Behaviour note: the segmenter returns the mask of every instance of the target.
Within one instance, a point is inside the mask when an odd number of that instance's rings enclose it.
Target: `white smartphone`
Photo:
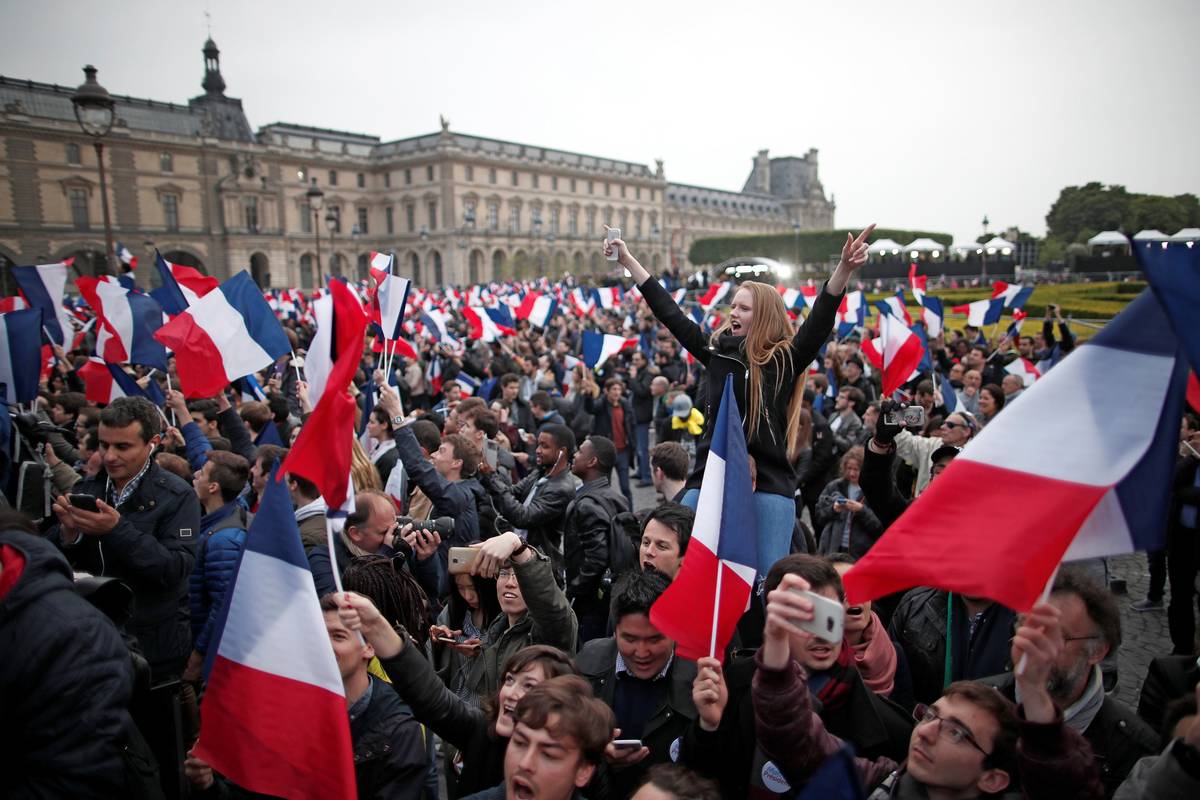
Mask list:
[[[491,469],[495,470],[497,466],[499,449],[499,445],[493,440],[485,439],[484,457],[486,462]]]
[[[620,228],[611,228],[607,231],[606,238],[606,242],[611,242],[622,237]],[[618,254],[615,247],[607,258],[608,261],[618,261]]]
[[[618,749],[639,749],[644,746],[641,739],[616,739],[611,742],[613,746]]]
[[[803,591],[792,589],[797,593],[803,595],[811,601],[813,605],[814,618],[810,621],[794,623],[795,627],[831,643],[836,644],[842,641],[844,633],[844,623],[845,609],[841,603],[810,591]]]

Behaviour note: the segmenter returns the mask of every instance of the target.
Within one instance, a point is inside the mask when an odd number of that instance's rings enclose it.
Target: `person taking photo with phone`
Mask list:
[[[789,455],[798,446],[804,385],[802,376],[831,332],[840,300],[853,274],[867,261],[867,240],[875,227],[871,224],[857,238],[848,234],[838,264],[825,284],[805,322],[795,332],[783,302],[774,285],[747,280],[734,292],[727,320],[708,336],[686,315],[670,295],[638,261],[620,238],[603,242],[605,257],[613,256],[631,274],[652,312],[706,370],[704,419],[716,419],[726,378],[732,375],[735,395],[746,433],[748,453],[756,459],[758,467],[756,501],[759,573],[764,576],[775,562],[789,552],[794,522],[797,475]],[[696,466],[687,484],[686,506],[696,507],[712,433],[709,425],[697,445]]]

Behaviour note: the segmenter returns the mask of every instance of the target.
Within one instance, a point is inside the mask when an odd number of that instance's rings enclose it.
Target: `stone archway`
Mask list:
[[[367,281],[370,276],[370,256],[366,253],[362,253],[357,256],[356,271],[356,276],[359,281]]]
[[[565,252],[560,251],[554,254],[554,273],[556,277],[560,277],[567,272],[568,265],[567,256]]]
[[[589,271],[594,274],[600,273],[603,268],[602,256],[597,252],[593,252],[590,257],[589,266]]]
[[[499,281],[503,279],[507,260],[506,255],[502,249],[495,249],[492,254],[492,280]]]
[[[481,279],[482,267],[484,260],[484,255],[481,250],[475,249],[470,252],[468,266],[468,283],[473,285],[480,283]]]
[[[420,258],[418,254],[414,252],[410,252],[409,257],[409,267],[411,274],[411,279],[414,285],[421,285],[421,267]]]
[[[512,258],[511,268],[512,278],[522,279],[533,273],[533,260],[525,250],[519,249],[514,254]]]
[[[270,287],[270,280],[269,261],[267,256],[261,252],[254,252],[250,258],[250,269],[252,278],[259,287],[264,289]]]
[[[310,253],[303,253],[299,260],[299,288],[304,289],[312,289],[314,285],[315,256]]]
[[[430,261],[432,264],[434,285],[440,289],[444,287],[444,273],[442,256],[438,250],[432,250],[430,257]]]
[[[175,249],[167,251],[162,254],[164,259],[172,263],[195,268],[205,275],[209,274],[209,271],[199,256],[186,250]]]

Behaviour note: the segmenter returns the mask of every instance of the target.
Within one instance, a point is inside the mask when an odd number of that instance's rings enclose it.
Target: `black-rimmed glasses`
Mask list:
[[[914,720],[919,723],[926,723],[937,722],[939,734],[954,744],[966,742],[987,757],[992,755],[982,748],[969,730],[959,722],[939,716],[936,710],[930,706],[923,704],[917,704],[913,711]]]

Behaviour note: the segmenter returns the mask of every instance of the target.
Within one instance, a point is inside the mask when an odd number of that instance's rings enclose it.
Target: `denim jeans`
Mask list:
[[[649,444],[650,422],[636,424],[638,479],[645,484],[651,482],[651,476],[649,458]]]
[[[631,509],[633,506],[633,500],[631,491],[629,474],[631,457],[631,451],[628,447],[617,452],[616,463],[615,467],[621,492],[625,496],[629,503]]]
[[[793,498],[762,492],[754,492],[757,527],[758,575],[760,579],[765,578],[771,567],[775,562],[790,552],[792,536],[796,517],[796,506]],[[695,510],[698,504],[699,489],[689,489],[683,499],[683,504]]]

